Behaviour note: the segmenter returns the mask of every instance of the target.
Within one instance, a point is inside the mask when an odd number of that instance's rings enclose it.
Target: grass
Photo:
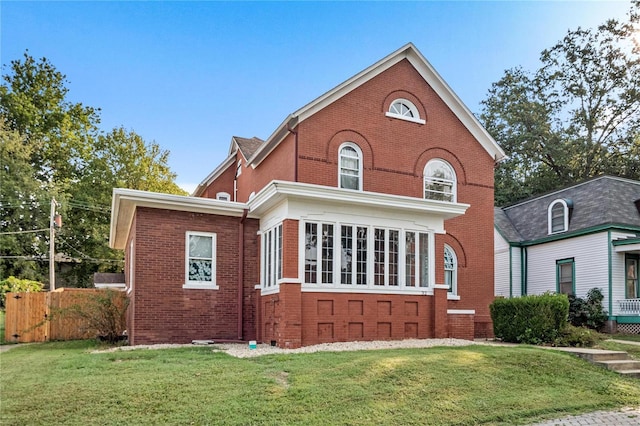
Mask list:
[[[640,342],[640,334],[615,334],[610,336],[612,338],[618,340],[625,340],[629,341]]]
[[[594,366],[565,353],[529,347],[469,346],[465,347],[277,355],[239,360],[207,347],[192,347],[177,349],[123,351],[90,355],[96,344],[86,341],[35,344],[11,349],[1,354],[0,423],[5,424],[254,424],[285,425],[414,424],[447,425],[483,424],[521,424],[561,415],[637,404],[640,399],[640,382]]]
[[[627,352],[632,358],[636,360],[640,360],[640,345],[626,344],[608,341],[601,341],[597,346],[598,348],[610,350],[623,351]]]

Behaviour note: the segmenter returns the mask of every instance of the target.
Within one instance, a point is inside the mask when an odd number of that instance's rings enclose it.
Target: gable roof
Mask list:
[[[569,228],[565,233],[556,235],[561,235],[599,226],[606,225],[622,225],[640,228],[640,214],[635,202],[640,199],[640,181],[610,176],[601,176],[573,186],[546,194],[503,208],[497,208],[494,218],[495,226],[505,238],[512,242],[530,241],[548,237],[548,207],[554,201],[560,199],[571,200],[573,207],[570,213]]]
[[[448,85],[412,43],[409,43],[332,89],[291,114],[285,119],[265,142],[253,155],[249,160],[254,168],[285,138],[291,129],[320,110],[344,96],[406,58],[409,62],[483,147],[494,160],[498,161],[505,157],[505,153]]]
[[[229,153],[230,155],[238,149],[244,157],[246,161],[259,149],[264,142],[263,140],[254,136],[253,138],[244,138],[237,136],[233,136],[231,145]]]

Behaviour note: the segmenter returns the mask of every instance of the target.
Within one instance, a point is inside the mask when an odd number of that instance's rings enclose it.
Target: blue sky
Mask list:
[[[499,79],[505,69],[520,65],[529,70],[537,69],[539,53],[562,38],[569,28],[596,26],[609,18],[623,19],[630,8],[630,1],[512,2],[208,2],[127,2],[32,2],[3,0],[0,4],[0,58],[3,65],[21,57],[26,48],[34,58],[46,57],[68,78],[69,100],[100,108],[104,131],[120,125],[171,151],[170,165],[182,187],[191,190],[227,156],[232,135],[266,139],[287,115],[407,43],[412,41],[472,111],[478,112],[491,84]]]

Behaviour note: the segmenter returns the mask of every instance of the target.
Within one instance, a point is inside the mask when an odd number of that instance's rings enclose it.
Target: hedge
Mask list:
[[[536,344],[553,342],[559,337],[561,332],[566,327],[569,309],[569,302],[566,295],[547,293],[541,295],[530,295],[516,298],[504,299],[497,299],[489,306],[493,323],[495,337],[499,338],[506,342]]]

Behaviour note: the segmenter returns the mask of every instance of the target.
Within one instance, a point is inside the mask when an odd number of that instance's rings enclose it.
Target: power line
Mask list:
[[[33,233],[40,232],[49,231],[49,228],[42,228],[44,229],[28,230],[20,231],[0,232],[0,235],[7,235],[18,234]]]

